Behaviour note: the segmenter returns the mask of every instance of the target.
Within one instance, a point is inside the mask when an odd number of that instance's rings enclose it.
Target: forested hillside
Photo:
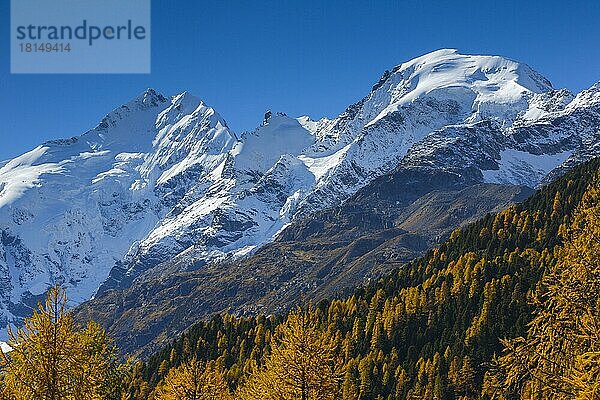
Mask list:
[[[116,345],[96,322],[80,327],[66,308],[66,292],[58,286],[51,290],[47,300],[10,337],[0,357],[0,399],[102,400],[147,399],[157,400],[240,399],[244,400],[407,399],[548,399],[597,400],[600,396],[600,159],[577,168],[521,204],[454,232],[448,241],[421,258],[356,291],[351,296],[298,307],[281,316],[219,316],[196,325],[146,362],[119,361]]]
[[[257,386],[257,379],[269,383],[285,363],[285,351],[295,348],[290,341],[290,332],[300,332],[301,340],[319,336],[319,344],[304,347],[294,359],[316,360],[314,354],[331,355],[323,361],[318,387],[322,386],[328,370],[334,386],[339,385],[339,393],[331,398],[358,399],[436,399],[515,398],[526,382],[537,382],[531,368],[537,362],[533,356],[516,376],[510,364],[510,352],[500,362],[493,357],[503,353],[502,339],[526,336],[530,341],[537,333],[527,326],[546,304],[541,300],[548,291],[547,277],[555,276],[557,265],[564,265],[564,254],[576,239],[581,247],[582,239],[569,232],[588,233],[598,223],[597,194],[600,160],[594,160],[577,168],[525,201],[454,232],[449,240],[423,257],[356,291],[348,298],[327,301],[291,312],[288,316],[235,317],[230,315],[218,316],[194,326],[185,334],[146,362],[135,366],[130,387],[130,395],[139,398],[151,398],[153,388],[158,384],[159,392],[192,362],[204,364],[203,371],[218,375],[241,398],[287,398],[268,393],[276,386],[282,391],[285,386],[283,379],[276,385]],[[549,388],[539,383],[540,391],[534,392],[530,383],[528,398],[547,398]],[[592,239],[579,254],[597,254],[598,244]],[[591,309],[591,322],[598,322],[596,293],[596,308]],[[307,383],[299,389],[302,393],[313,384],[306,374]],[[300,395],[290,398],[330,398]],[[586,277],[593,281],[599,277],[593,274]],[[563,393],[561,398],[577,398],[573,396]],[[586,343],[597,344],[592,336]],[[295,370],[291,367],[286,370],[292,375]],[[505,342],[510,351],[512,342]]]

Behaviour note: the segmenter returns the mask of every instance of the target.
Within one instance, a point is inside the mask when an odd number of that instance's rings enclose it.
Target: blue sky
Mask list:
[[[424,53],[441,48],[458,48],[462,53],[502,55],[526,63],[551,80],[554,86],[579,91],[600,80],[600,2],[595,0],[555,1],[429,1],[425,0],[369,1],[226,1],[184,1],[152,0],[152,73],[148,75],[11,75],[9,71],[9,0],[0,0],[0,161],[21,154],[45,140],[77,135],[94,126],[106,113],[151,86],[167,96],[186,90],[202,98],[222,115],[235,132],[252,129],[262,120],[265,109],[285,112],[291,116],[333,117],[364,96],[385,70]]]

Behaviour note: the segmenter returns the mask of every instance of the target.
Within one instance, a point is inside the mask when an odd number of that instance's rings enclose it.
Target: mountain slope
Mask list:
[[[492,376],[494,370],[493,356],[503,350],[499,339],[523,336],[532,317],[531,292],[539,288],[541,279],[557,261],[558,249],[569,237],[568,230],[578,209],[598,202],[583,200],[597,193],[600,174],[600,160],[596,159],[580,166],[542,189],[525,201],[495,215],[490,215],[454,233],[450,239],[424,256],[338,300],[322,301],[315,310],[322,332],[337,343],[345,374],[342,386],[345,398],[443,398],[488,399],[499,395]],[[194,356],[204,360],[219,359],[233,387],[245,381],[253,363],[264,363],[275,327],[287,318],[285,314],[275,316],[237,317],[222,315],[199,323],[150,358],[143,366],[140,374],[150,386],[156,385],[169,369],[177,366]],[[501,391],[511,398],[517,398],[521,379],[517,379],[514,387],[502,384]]]
[[[574,165],[595,155],[595,150],[584,156],[591,144],[598,142],[597,132],[583,132],[576,119],[569,118],[575,108],[566,106],[575,99],[567,90],[553,90],[548,81],[527,66],[500,57],[460,55],[454,50],[439,50],[400,65],[385,74],[366,97],[333,120],[312,121],[306,117],[297,119],[301,126],[314,135],[314,144],[287,154],[268,171],[255,170],[241,157],[233,157],[232,170],[246,172],[260,180],[258,187],[234,195],[219,205],[220,211],[196,203],[191,207],[218,214],[216,227],[185,240],[180,259],[188,254],[188,263],[198,266],[227,256],[247,254],[269,241],[289,223],[327,207],[335,206],[375,179],[397,168],[451,172],[465,185],[486,182],[537,187],[550,173],[554,177],[563,166]],[[116,287],[127,287],[137,275],[156,264],[147,260],[145,252],[139,262],[127,265],[128,280]],[[592,128],[599,125],[597,101],[589,94],[581,103]],[[270,116],[249,138],[268,136]],[[295,137],[307,137],[292,120],[287,118],[285,132],[297,130]],[[204,226],[211,223],[205,213],[191,212]],[[268,145],[260,151],[270,151]]]
[[[196,259],[193,251],[184,253],[143,273],[126,289],[108,291],[77,308],[76,315],[80,321],[93,320],[100,322],[118,342],[122,351],[146,355],[158,349],[198,320],[220,312],[230,312],[237,315],[282,313],[302,299],[315,301],[344,293],[370,278],[375,278],[415,258],[449,235],[452,229],[494,211],[498,211],[523,198],[532,191],[524,187],[483,184],[460,189],[434,190],[419,197],[409,207],[402,205],[384,206],[383,202],[368,203],[352,198],[342,207],[323,211],[292,224],[273,242],[264,246],[251,256],[242,260],[198,265],[190,261]]]

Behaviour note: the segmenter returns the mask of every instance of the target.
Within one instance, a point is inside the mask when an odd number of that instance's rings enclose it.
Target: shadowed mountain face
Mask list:
[[[600,152],[600,88],[599,84],[575,96],[565,90],[555,90],[545,78],[525,65],[501,57],[463,55],[453,50],[439,50],[402,64],[385,73],[364,98],[333,119],[292,118],[280,113],[266,113],[264,122],[252,132],[235,135],[216,111],[186,92],[168,99],[151,89],[107,115],[97,127],[76,138],[49,142],[0,166],[0,327],[20,322],[52,283],[63,283],[74,306],[96,296],[84,309],[132,336],[125,346],[129,350],[160,339],[196,318],[227,308],[239,313],[286,308],[299,293],[314,299],[343,290],[383,271],[381,256],[400,264],[431,246],[456,226],[513,201],[526,187],[534,188]],[[168,320],[169,307],[184,307]],[[178,297],[188,297],[194,306],[179,302]]]
[[[342,206],[322,211],[293,223],[272,243],[264,246],[248,259],[205,265],[195,264],[193,251],[179,256],[142,274],[129,289],[109,291],[76,309],[76,317],[81,320],[94,319],[106,326],[125,352],[148,355],[180,333],[197,320],[215,313],[227,311],[238,314],[281,313],[300,301],[317,300],[342,294],[418,256],[448,236],[451,230],[488,213],[498,211],[533,192],[528,187],[490,184],[469,184],[427,174],[418,178],[428,183],[420,187],[415,184],[416,174],[397,173],[378,179],[360,191]],[[413,178],[406,185],[407,179],[408,174]]]

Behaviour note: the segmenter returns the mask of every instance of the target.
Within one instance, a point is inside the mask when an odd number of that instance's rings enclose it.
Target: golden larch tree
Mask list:
[[[8,345],[13,348],[8,354],[2,353],[3,364],[0,368],[0,390],[4,399],[17,400],[97,400],[118,398],[121,375],[121,368],[118,361],[118,354],[112,341],[101,327],[95,323],[88,324],[86,328],[80,329],[66,309],[67,300],[65,291],[58,286],[50,289],[45,303],[39,305],[30,318],[25,319],[23,326],[15,331],[9,329]]]
[[[598,176],[584,196],[570,226],[562,230],[565,237],[564,247],[557,251],[558,261],[544,278],[534,298],[535,316],[529,326],[527,337],[503,341],[507,353],[500,358],[496,378],[502,387],[508,387],[523,399],[553,399],[600,400],[600,180]],[[496,398],[502,398],[501,389]]]
[[[305,310],[298,309],[290,313],[285,323],[278,327],[270,353],[263,367],[250,377],[247,383],[240,388],[238,398],[250,400],[332,400],[341,398],[341,388],[343,374],[338,357],[338,343],[325,329],[321,328],[318,313],[312,306]]]
[[[157,387],[154,396],[154,400],[233,400],[230,390],[222,372],[222,368],[214,361],[206,362],[194,358],[189,361],[177,367],[170,369],[166,376]]]

